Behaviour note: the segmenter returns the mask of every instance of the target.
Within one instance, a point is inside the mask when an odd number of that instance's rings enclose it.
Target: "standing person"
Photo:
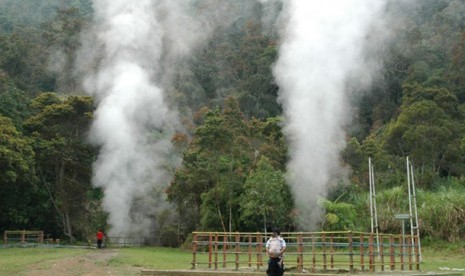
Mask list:
[[[104,234],[102,230],[100,229],[99,229],[96,235],[97,239],[97,246],[100,250],[102,248],[102,244],[104,236]]]
[[[278,228],[274,228],[271,236],[268,240],[266,244],[266,252],[269,257],[267,273],[268,276],[280,276],[284,274],[283,254],[286,249],[286,243],[284,239],[280,235],[280,231]]]

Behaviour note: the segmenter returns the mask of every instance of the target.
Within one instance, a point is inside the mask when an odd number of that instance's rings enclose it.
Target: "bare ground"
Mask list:
[[[139,267],[120,265],[109,265],[110,260],[118,255],[118,250],[112,249],[106,249],[102,250],[94,250],[84,255],[69,258],[50,261],[38,264],[30,265],[25,271],[19,275],[36,276],[90,276],[113,275],[140,275],[143,268]]]

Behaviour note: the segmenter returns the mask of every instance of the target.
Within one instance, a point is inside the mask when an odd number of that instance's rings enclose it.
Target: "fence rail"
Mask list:
[[[281,235],[286,241],[287,247],[285,254],[284,261],[288,268],[294,267],[298,272],[309,271],[313,272],[344,271],[354,272],[359,271],[371,271],[420,270],[420,262],[418,236],[382,234],[377,236],[371,233],[353,232],[286,232]],[[193,232],[193,249],[192,268],[203,268],[216,269],[229,267],[238,270],[243,267],[259,269],[267,265],[267,257],[265,253],[265,246],[267,238],[264,233],[214,232]]]

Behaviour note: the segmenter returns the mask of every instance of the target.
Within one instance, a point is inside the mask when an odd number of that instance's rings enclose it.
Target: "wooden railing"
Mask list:
[[[316,272],[343,271],[353,272],[360,271],[373,271],[420,270],[420,256],[417,236],[385,234],[376,235],[371,233],[353,232],[286,232],[281,234],[287,245],[284,260],[286,267],[301,272],[305,271]],[[214,232],[193,232],[193,249],[192,268],[221,269],[230,268],[236,270],[243,268],[263,269],[267,264],[267,257],[265,253],[265,244],[268,237],[264,233]]]
[[[37,231],[15,230],[6,230],[8,231],[4,231],[4,233],[3,240],[5,244],[8,243],[24,243],[28,242],[35,243],[43,243],[44,241],[44,235],[43,231]]]

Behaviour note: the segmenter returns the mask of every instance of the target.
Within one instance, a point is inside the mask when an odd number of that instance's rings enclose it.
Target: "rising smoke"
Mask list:
[[[298,213],[298,227],[307,230],[313,230],[321,219],[321,212],[317,203],[319,198],[326,196],[328,185],[342,169],[340,165],[340,152],[345,146],[345,128],[350,121],[349,95],[352,89],[363,90],[369,82],[376,68],[373,56],[367,56],[369,41],[368,35],[383,9],[384,1],[349,0],[333,1],[308,1],[290,0],[283,2],[283,19],[285,26],[282,31],[279,58],[274,67],[274,75],[279,88],[279,100],[283,107],[285,118],[284,130],[290,143],[290,159],[288,164],[289,182],[292,188]]]
[[[244,7],[232,1],[204,0],[162,0],[158,1],[146,0],[129,1],[121,0],[93,0],[93,6],[95,15],[93,27],[83,34],[83,45],[78,57],[80,73],[85,75],[84,86],[86,91],[95,97],[98,105],[90,138],[101,148],[98,158],[94,165],[93,185],[104,189],[103,207],[109,214],[108,222],[110,227],[109,236],[147,236],[156,227],[156,219],[159,213],[167,209],[163,191],[170,182],[172,169],[180,163],[180,159],[174,156],[170,140],[174,132],[182,128],[175,108],[171,103],[167,90],[179,63],[210,36],[214,29],[234,22],[237,11]]]
[[[105,210],[109,212],[110,236],[146,235],[145,229],[150,229],[153,215],[149,210],[134,210],[134,199],[145,198],[148,193],[153,198],[160,197],[159,191],[152,189],[159,183],[165,183],[169,177],[166,171],[166,158],[170,152],[170,143],[169,138],[179,124],[175,113],[168,107],[163,89],[153,80],[161,68],[157,64],[162,57],[164,32],[162,24],[157,18],[155,7],[150,0],[131,1],[95,0],[94,5],[95,19],[92,40],[88,41],[80,55],[90,57],[94,66],[84,83],[86,90],[96,98],[98,105],[92,130],[92,140],[102,147],[94,167],[93,185],[102,187],[104,191],[103,205]]]

